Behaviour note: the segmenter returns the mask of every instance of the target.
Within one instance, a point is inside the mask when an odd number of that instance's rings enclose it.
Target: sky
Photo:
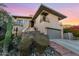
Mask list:
[[[62,24],[67,25],[79,25],[79,3],[45,3],[42,5],[44,5],[54,10],[59,12],[60,13],[61,13],[66,16],[68,17],[60,21]],[[13,15],[22,16],[33,16],[36,12],[41,4],[42,3],[5,3],[6,7],[7,6],[6,10]]]

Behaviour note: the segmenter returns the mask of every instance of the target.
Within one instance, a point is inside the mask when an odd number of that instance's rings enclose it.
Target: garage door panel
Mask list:
[[[61,37],[61,31],[57,30],[49,29],[47,29],[47,31],[49,39],[60,39]]]

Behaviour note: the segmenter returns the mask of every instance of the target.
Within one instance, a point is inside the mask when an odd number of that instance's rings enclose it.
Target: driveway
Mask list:
[[[52,39],[50,40],[62,46],[75,53],[79,55],[79,40],[73,40],[61,39]]]

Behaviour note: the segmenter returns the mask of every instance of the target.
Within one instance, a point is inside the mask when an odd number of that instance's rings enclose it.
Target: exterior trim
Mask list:
[[[46,29],[50,29],[60,31],[62,30],[58,29],[46,27]]]
[[[23,18],[32,19],[32,17],[26,16],[12,16],[16,19],[17,18]]]

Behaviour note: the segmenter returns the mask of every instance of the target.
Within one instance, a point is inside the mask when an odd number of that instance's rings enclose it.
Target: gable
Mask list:
[[[47,7],[43,5],[41,5],[35,14],[32,20],[35,20],[38,16],[43,10],[48,12],[59,17],[60,19],[59,20],[66,18],[67,17],[58,12]]]

